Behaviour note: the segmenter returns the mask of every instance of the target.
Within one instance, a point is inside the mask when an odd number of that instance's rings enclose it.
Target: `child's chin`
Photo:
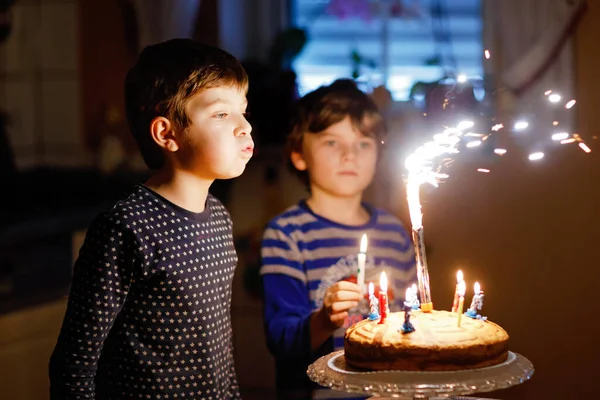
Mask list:
[[[246,166],[245,164],[241,167],[233,168],[222,176],[217,179],[231,179],[236,178],[242,175],[245,170]]]

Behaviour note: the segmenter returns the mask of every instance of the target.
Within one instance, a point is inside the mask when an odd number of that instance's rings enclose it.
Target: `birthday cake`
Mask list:
[[[345,335],[345,361],[352,366],[370,370],[444,371],[471,369],[495,365],[504,362],[508,355],[508,333],[496,324],[487,320],[467,317],[463,315],[459,327],[457,313],[442,311],[424,312],[417,310],[410,312],[410,322],[415,329],[411,333],[402,330],[405,320],[405,312],[390,313],[381,325],[379,319],[373,320],[366,319],[355,324],[348,328]]]

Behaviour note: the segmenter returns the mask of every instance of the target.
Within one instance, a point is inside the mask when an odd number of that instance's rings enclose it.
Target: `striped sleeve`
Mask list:
[[[266,227],[263,237],[261,251],[262,260],[261,275],[272,274],[283,274],[297,279],[306,285],[308,279],[303,264],[300,252],[297,245],[288,233],[281,227],[275,223],[271,223]]]
[[[311,356],[310,347],[310,319],[312,312],[307,284],[307,277],[303,270],[303,266],[297,246],[289,235],[275,223],[271,223],[264,232],[262,247],[262,263],[261,272],[263,285],[265,333],[269,350],[276,358],[291,360],[298,365],[303,364],[307,366]]]

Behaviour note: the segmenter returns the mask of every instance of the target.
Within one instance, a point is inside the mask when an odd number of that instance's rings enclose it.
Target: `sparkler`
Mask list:
[[[426,254],[425,253],[424,236],[420,198],[420,189],[422,185],[427,183],[437,187],[439,183],[446,179],[448,175],[442,172],[443,168],[451,162],[451,156],[459,152],[459,145],[464,139],[466,148],[474,148],[482,146],[483,142],[493,134],[499,134],[505,124],[495,122],[485,134],[471,132],[475,122],[469,121],[462,121],[455,127],[448,127],[440,133],[434,135],[432,140],[420,146],[406,159],[405,166],[408,172],[406,182],[406,187],[410,218],[412,225],[412,235],[416,261],[418,284],[422,311],[427,312],[433,310]],[[550,136],[551,141],[558,142],[562,144],[577,142],[580,148],[587,153],[591,152],[590,148],[585,144],[579,135],[566,132],[557,132]],[[512,124],[513,132],[520,132],[525,131],[531,126],[527,120],[519,119]],[[562,95],[549,90],[544,93],[550,103],[558,103],[562,101]],[[545,153],[541,151],[534,151],[529,154],[528,158],[532,161],[537,161],[545,158]],[[571,109],[577,102],[573,99],[564,104],[564,109]],[[507,149],[495,148],[494,153],[500,156],[506,154]],[[490,173],[488,168],[478,168],[477,172]],[[471,138],[481,138],[481,140],[475,140]]]
[[[448,127],[441,132],[434,135],[431,141],[425,143],[419,147],[406,159],[405,164],[407,172],[406,187],[410,218],[412,226],[412,235],[417,267],[418,286],[422,311],[427,312],[433,310],[427,262],[425,251],[420,194],[421,185],[427,183],[436,187],[449,176],[442,171],[444,167],[451,163],[453,155],[459,152],[459,145],[464,139],[466,148],[479,148],[492,135],[504,134],[505,123],[495,122],[485,133],[478,133],[471,131],[475,124],[471,121],[462,121],[455,127]],[[563,144],[576,143],[584,152],[588,153],[592,151],[577,133],[557,132],[548,136],[551,142]],[[517,119],[511,124],[513,132],[517,132],[521,135],[531,128],[529,122],[523,119]],[[546,90],[544,95],[549,103],[554,107],[563,101],[563,97],[552,90]],[[528,159],[533,162],[543,159],[546,154],[541,151],[529,152]],[[569,99],[561,107],[570,111],[576,104],[576,99]],[[499,156],[506,154],[508,150],[501,148],[495,148],[494,153]],[[465,84],[465,75],[460,75],[457,79],[457,84]],[[477,168],[477,172],[490,173],[488,168]],[[485,50],[486,60],[491,57],[490,52]],[[560,121],[553,121],[551,126],[558,126]],[[534,128],[539,129],[538,125],[534,123]]]
[[[449,176],[440,172],[448,158],[440,160],[442,156],[458,153],[458,145],[465,131],[474,125],[472,121],[463,121],[455,128],[447,128],[441,133],[433,136],[433,140],[422,145],[411,155],[407,159],[405,164],[408,174],[406,185],[409,210],[412,227],[412,235],[416,258],[418,283],[421,305],[421,310],[427,312],[433,310],[425,249],[420,198],[420,189],[422,184],[428,183],[437,187],[440,182]]]

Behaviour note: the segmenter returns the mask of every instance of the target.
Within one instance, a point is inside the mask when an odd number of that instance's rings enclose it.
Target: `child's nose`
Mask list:
[[[237,130],[236,135],[239,136],[243,136],[250,135],[252,128],[251,124],[244,118],[242,118],[242,120]]]
[[[344,145],[343,151],[343,155],[342,155],[344,159],[352,159],[356,158],[358,151],[357,146],[349,145],[345,146]]]

